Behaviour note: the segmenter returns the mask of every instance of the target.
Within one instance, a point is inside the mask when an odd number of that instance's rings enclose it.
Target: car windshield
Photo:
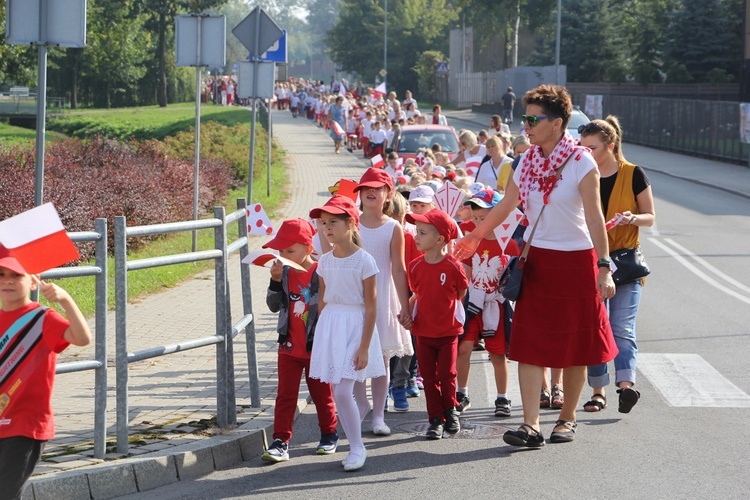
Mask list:
[[[573,112],[570,119],[568,126],[569,129],[573,129],[577,131],[579,126],[588,123],[589,121],[585,114],[578,112]]]
[[[443,152],[448,152],[450,153],[458,151],[458,144],[454,134],[448,130],[405,130],[401,132],[397,150],[398,153],[414,153],[420,148],[429,148],[436,143],[440,144]]]

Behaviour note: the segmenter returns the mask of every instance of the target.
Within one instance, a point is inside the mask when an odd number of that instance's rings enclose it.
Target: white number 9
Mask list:
[[[441,285],[445,285],[447,277],[445,272],[440,274],[440,279]]]

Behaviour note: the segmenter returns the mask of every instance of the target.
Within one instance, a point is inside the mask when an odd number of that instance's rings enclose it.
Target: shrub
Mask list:
[[[113,217],[119,215],[127,216],[129,226],[144,225],[185,220],[192,218],[193,180],[193,163],[181,159],[170,158],[164,145],[158,141],[130,142],[126,143],[98,137],[88,141],[72,139],[52,145],[45,156],[44,200],[53,202],[67,231],[91,230],[95,218],[108,218],[110,249],[113,243]],[[17,147],[0,151],[0,186],[7,195],[0,199],[0,221],[34,207],[34,149]],[[199,201],[199,213],[203,214],[238,184],[235,180],[227,163],[216,159],[201,161]],[[90,257],[93,251],[93,244],[83,244],[78,246],[83,260]],[[130,249],[142,246],[146,239],[130,239]]]

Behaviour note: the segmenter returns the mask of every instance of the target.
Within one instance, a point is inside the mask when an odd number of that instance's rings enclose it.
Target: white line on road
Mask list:
[[[750,288],[742,283],[727,275],[709,263],[704,259],[695,254],[668,237],[665,241],[666,241],[686,255],[690,257],[694,260],[719,277],[743,291],[750,293]]]
[[[671,255],[689,270],[709,284],[731,296],[732,296],[745,303],[750,304],[750,297],[745,296],[740,294],[718,282],[706,274],[691,263],[681,255],[664,243],[654,238],[650,238],[649,240]]]
[[[734,408],[750,408],[750,397],[724,377],[714,368],[700,356],[696,354],[680,354],[638,353],[638,368],[660,392],[670,405],[677,407],[711,407]]]

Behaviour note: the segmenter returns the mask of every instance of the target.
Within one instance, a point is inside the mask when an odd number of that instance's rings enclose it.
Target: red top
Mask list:
[[[10,401],[0,420],[0,438],[23,436],[37,440],[49,440],[54,438],[54,420],[51,401],[56,365],[56,354],[63,351],[69,344],[62,338],[70,323],[55,310],[49,309],[43,319],[42,340],[44,346],[39,345],[35,348],[47,348],[49,353],[29,376],[10,397]],[[13,311],[7,312],[0,310],[0,332],[5,333],[15,321],[26,313],[38,307],[38,303],[34,302],[28,305]],[[26,356],[15,373],[21,370],[32,356]],[[12,349],[13,343],[7,347]]]
[[[447,256],[436,264],[429,263],[422,257],[418,258],[409,264],[408,274],[414,291],[417,296],[417,302],[415,306],[417,310],[412,326],[411,333],[416,336],[435,338],[461,335],[463,331],[463,323],[455,318],[455,311],[459,297],[459,293],[465,291],[468,287],[468,281],[462,265],[451,256]]]
[[[475,223],[471,220],[467,220],[460,223],[459,226],[460,229],[464,235],[472,232],[476,227]]]
[[[416,244],[415,239],[413,234],[407,231],[404,231],[405,243],[405,261],[407,268],[414,259],[422,256],[424,254],[417,248]],[[413,291],[413,288],[411,287],[411,283],[409,283],[409,289]]]
[[[519,255],[518,247],[514,240],[510,240],[506,248],[506,252],[503,253],[497,240],[482,239],[479,244],[474,254],[469,258],[462,262],[471,268],[471,274],[470,279],[474,287],[484,290],[487,294],[497,292],[500,276],[507,265],[509,260],[509,256],[514,256]]]
[[[289,322],[287,343],[279,345],[279,354],[285,354],[300,358],[310,359],[310,353],[306,350],[307,334],[307,324],[310,296],[311,281],[319,263],[315,262],[308,271],[302,272],[290,269],[288,275],[289,297]]]

